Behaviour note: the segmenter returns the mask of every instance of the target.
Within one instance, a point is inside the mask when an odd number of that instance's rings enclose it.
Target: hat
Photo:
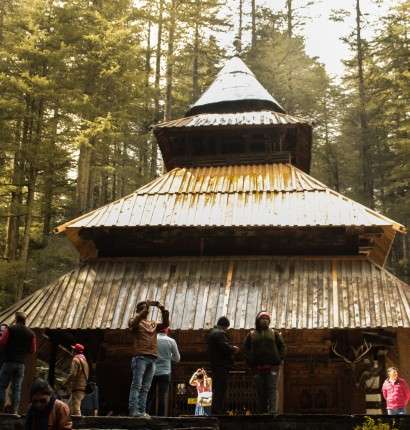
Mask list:
[[[268,318],[270,321],[271,317],[269,313],[265,311],[261,311],[257,316],[257,319],[264,318]]]
[[[77,343],[73,345],[72,344],[71,348],[74,349],[75,352],[79,353],[83,353],[85,348],[84,347],[82,344]]]

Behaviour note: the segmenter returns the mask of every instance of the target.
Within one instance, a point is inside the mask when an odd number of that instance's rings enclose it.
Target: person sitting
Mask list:
[[[52,389],[48,383],[41,379],[36,379],[32,385],[30,393],[30,399],[31,403],[26,416],[25,430],[72,430],[72,422],[70,418],[70,414],[69,407],[63,402],[57,399],[56,398]]]
[[[189,383],[192,386],[196,387],[197,391],[197,400],[195,410],[195,415],[198,416],[204,415],[208,416],[211,414],[212,398],[212,379],[208,376],[204,368],[198,368],[191,377]]]

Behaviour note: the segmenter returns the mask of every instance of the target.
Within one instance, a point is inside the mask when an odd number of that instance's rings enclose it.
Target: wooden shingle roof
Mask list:
[[[11,324],[16,310],[27,313],[27,322],[30,327],[41,329],[126,329],[129,317],[133,314],[137,302],[144,300],[159,300],[169,309],[172,328],[176,330],[208,329],[213,326],[220,315],[227,315],[233,329],[248,329],[253,327],[257,312],[263,308],[272,314],[272,327],[284,329],[367,328],[410,327],[410,287],[387,271],[363,258],[359,258],[247,257],[187,257],[175,258],[98,260],[87,264],[65,275],[50,285],[37,291],[0,314],[0,321]]]

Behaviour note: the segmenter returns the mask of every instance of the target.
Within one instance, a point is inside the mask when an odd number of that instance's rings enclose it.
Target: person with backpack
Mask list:
[[[71,393],[68,403],[70,407],[71,414],[77,416],[81,416],[81,403],[86,393],[87,387],[87,383],[89,376],[89,366],[84,355],[84,346],[78,343],[72,346],[73,354],[73,360],[72,358],[70,373],[67,378],[64,385]]]
[[[19,409],[21,394],[21,389],[24,377],[26,356],[36,352],[36,337],[33,331],[26,327],[26,315],[21,312],[16,312],[15,317],[15,324],[8,327],[3,326],[1,334],[0,343],[3,350],[3,361],[0,371],[0,412],[4,411],[7,386],[11,383],[12,414],[17,414]]]
[[[32,385],[30,393],[30,404],[25,421],[25,430],[72,430],[72,423],[68,406],[62,401],[57,399],[51,387],[45,380],[37,379]]]
[[[277,394],[277,382],[279,367],[285,357],[286,347],[281,334],[270,328],[270,315],[267,311],[262,311],[257,314],[255,325],[255,329],[250,332],[247,336],[244,343],[244,352],[247,363],[254,375],[257,397],[257,405],[259,413],[277,414],[276,402]]]

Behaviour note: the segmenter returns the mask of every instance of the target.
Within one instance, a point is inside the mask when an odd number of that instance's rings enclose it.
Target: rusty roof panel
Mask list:
[[[299,117],[277,112],[264,110],[266,111],[243,112],[233,113],[205,113],[160,123],[154,126],[154,129],[169,128],[188,128],[211,127],[238,126],[254,126],[299,125],[311,125],[311,121],[305,118]]]
[[[410,327],[410,287],[387,271],[364,259],[258,257],[260,258],[233,257],[209,258],[182,258],[107,260],[91,262],[67,274],[49,286],[39,290],[0,314],[0,321],[11,323],[16,310],[26,312],[29,325],[34,328],[73,329],[125,329],[137,302],[148,299],[162,301],[170,311],[172,328],[185,330],[207,329],[213,326],[219,316],[227,315],[234,329],[248,329],[253,327],[256,314],[260,309],[267,309],[272,315],[272,327],[287,329]]]
[[[71,221],[59,227],[56,231],[63,231],[67,228],[123,227],[173,226],[223,227],[236,226],[306,227],[319,226],[391,226],[399,230],[404,227],[387,218],[329,189],[323,184],[289,164],[267,164],[265,165],[251,165],[193,168],[177,168],[145,185],[132,194]]]

